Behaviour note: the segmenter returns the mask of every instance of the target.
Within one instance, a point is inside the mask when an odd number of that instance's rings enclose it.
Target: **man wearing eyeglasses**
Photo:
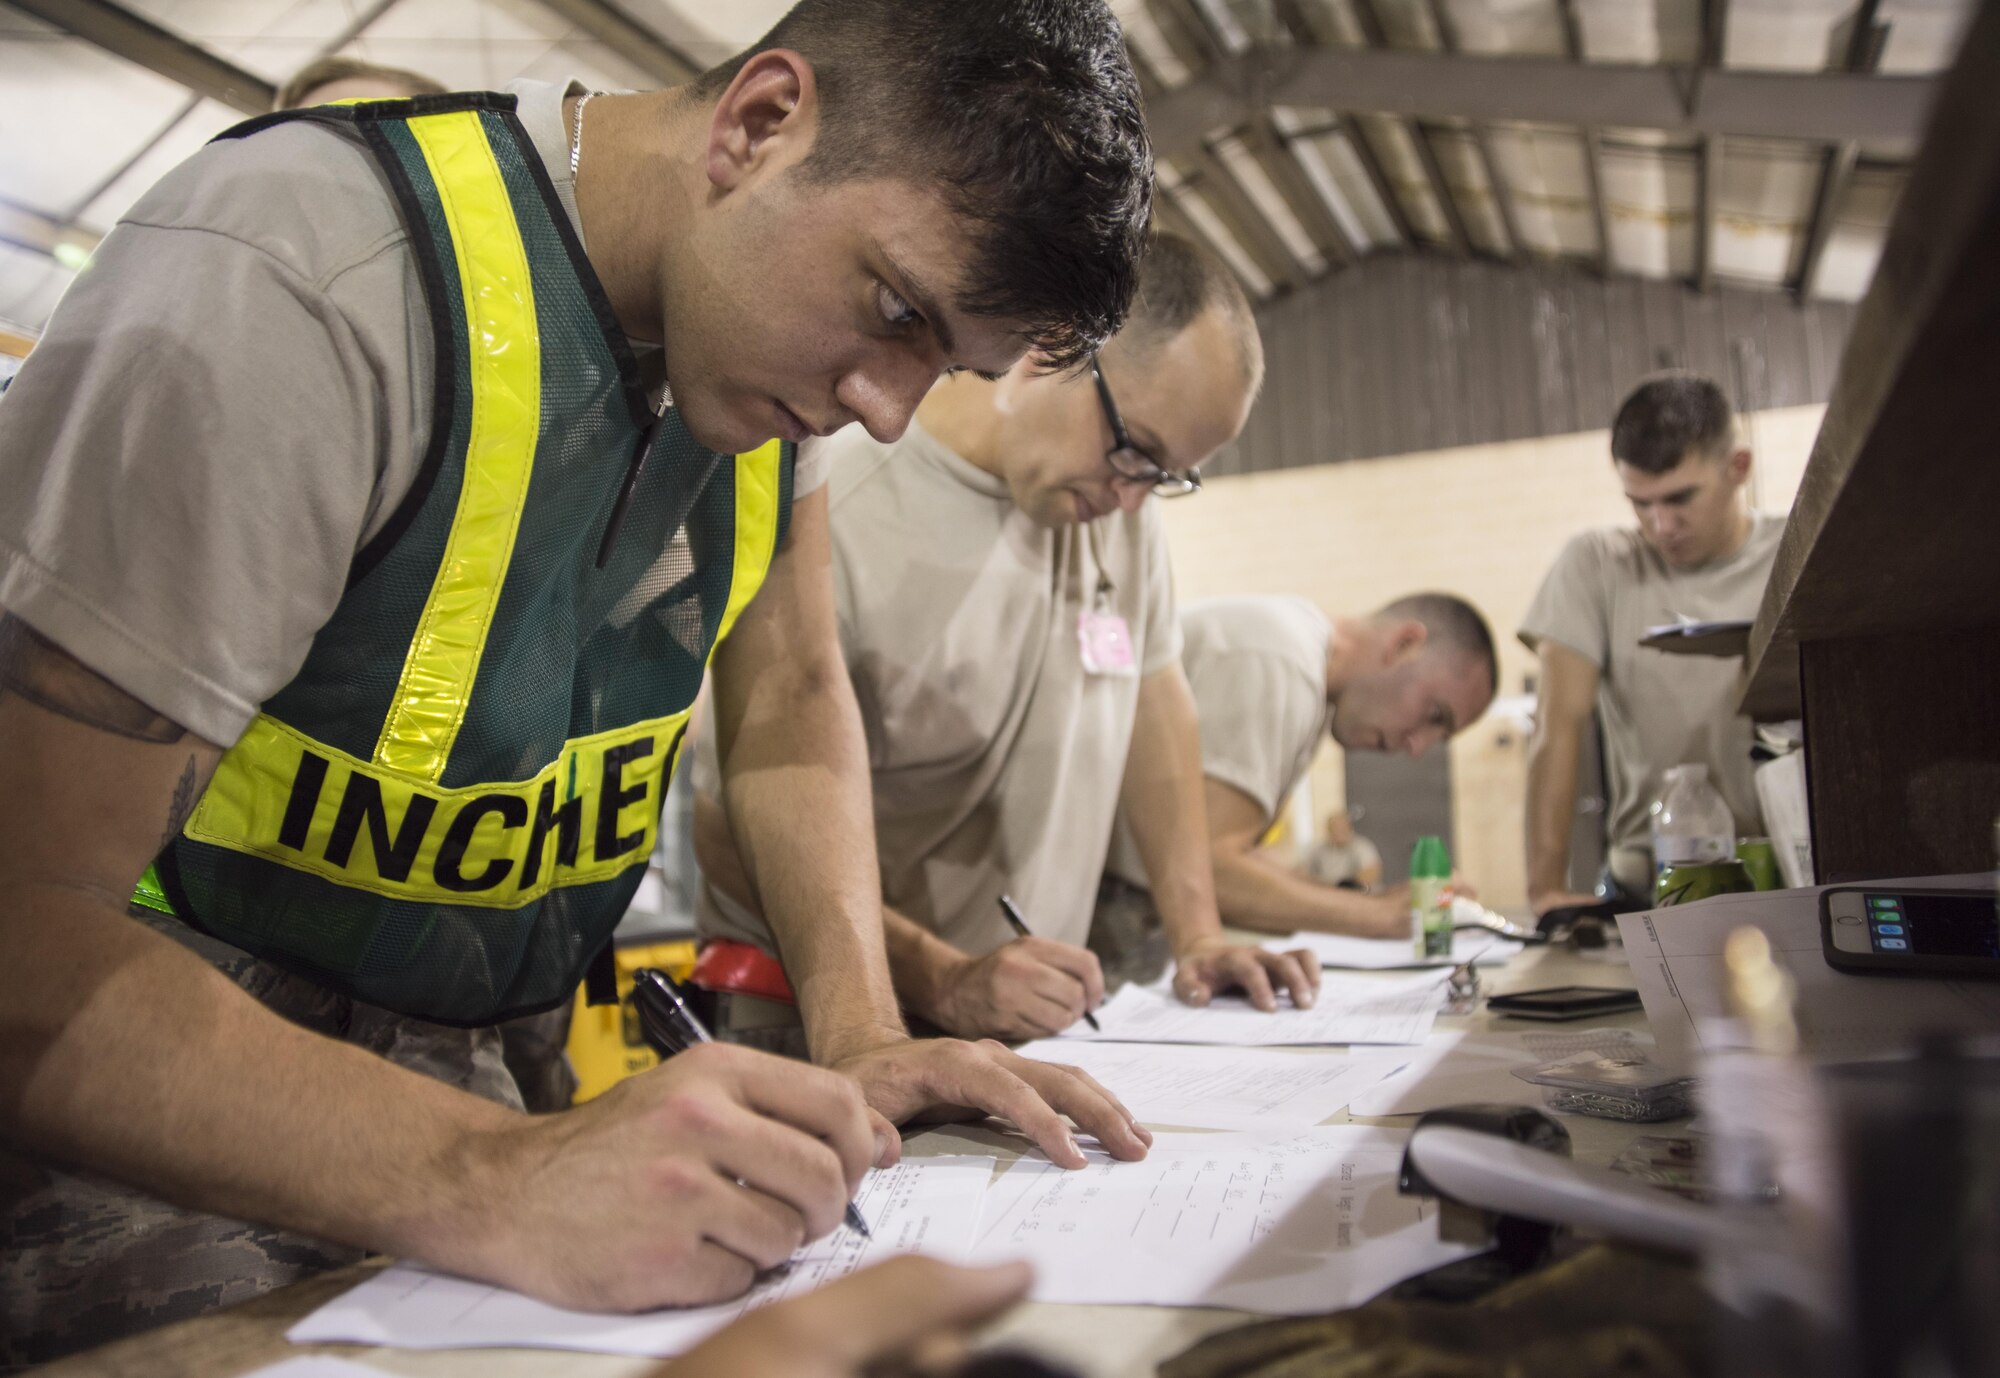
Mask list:
[[[833,438],[830,487],[839,632],[868,740],[889,960],[902,1006],[942,1030],[963,1036],[1034,1037],[1065,1029],[1104,996],[1099,960],[1084,947],[1114,818],[1123,802],[1157,888],[1182,997],[1198,1004],[1233,986],[1267,1009],[1282,991],[1307,1004],[1316,987],[1314,964],[1223,942],[1210,872],[1197,718],[1183,669],[1165,541],[1153,497],[1197,492],[1199,466],[1240,432],[1262,376],[1261,348],[1248,303],[1225,270],[1181,239],[1155,237],[1129,322],[1085,371],[1041,373],[1030,359],[995,380],[960,374],[936,385],[902,440],[886,445],[851,430]],[[696,757],[696,851],[705,879],[698,915],[706,943],[696,979],[724,993],[718,1021],[729,1037],[785,1052],[803,1047],[790,991],[839,976],[814,960],[810,937],[759,911],[732,834],[713,752],[705,738]],[[1003,893],[1015,900],[1032,936],[1016,936],[997,903]]]

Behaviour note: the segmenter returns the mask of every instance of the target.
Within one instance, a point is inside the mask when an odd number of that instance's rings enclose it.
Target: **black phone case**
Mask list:
[[[1521,991],[1490,997],[1487,1002],[1489,1008],[1511,1017],[1556,1022],[1622,1013],[1643,1008],[1636,989],[1577,987],[1579,994],[1559,1003],[1520,1003],[1524,998],[1545,994],[1547,991]]]

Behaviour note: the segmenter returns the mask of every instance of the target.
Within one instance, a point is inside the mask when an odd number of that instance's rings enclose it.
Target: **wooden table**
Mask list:
[[[417,1378],[622,1378],[651,1372],[659,1361],[603,1355],[527,1350],[404,1351],[363,1346],[292,1347],[282,1337],[289,1325],[382,1265],[376,1261],[290,1286],[252,1302],[116,1343],[36,1371],[47,1378],[232,1378],[301,1353],[337,1354],[393,1374]],[[1077,1306],[1027,1303],[991,1331],[993,1342],[1027,1346],[1096,1378],[1151,1378],[1158,1363],[1210,1333],[1254,1318],[1245,1313],[1213,1309]],[[1621,963],[1592,960],[1561,950],[1531,949],[1502,968],[1481,971],[1485,993],[1571,984],[1631,987],[1630,971]],[[1633,1125],[1569,1115],[1564,1118],[1578,1161],[1607,1163],[1641,1133],[1675,1133],[1677,1124]],[[1015,1157],[1019,1144],[986,1130],[953,1127],[928,1132],[911,1140],[907,1152],[924,1155],[968,1151]],[[1475,1030],[1550,1027],[1496,1017],[1483,1007],[1471,1016],[1440,1018],[1439,1027]],[[1644,1016],[1635,1012],[1567,1027],[1645,1027]],[[1411,1116],[1361,1121],[1407,1128]],[[1327,1123],[1350,1122],[1344,1111]],[[1313,1049],[1297,1049],[1296,1056],[1314,1056]]]

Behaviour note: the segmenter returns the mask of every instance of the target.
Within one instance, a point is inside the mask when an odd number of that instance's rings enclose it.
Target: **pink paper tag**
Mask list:
[[[1136,674],[1136,664],[1130,632],[1126,620],[1117,614],[1083,611],[1078,618],[1078,639],[1081,662],[1088,673],[1115,676],[1131,676]]]

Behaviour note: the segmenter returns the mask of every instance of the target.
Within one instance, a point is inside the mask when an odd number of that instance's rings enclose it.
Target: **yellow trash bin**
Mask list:
[[[657,1065],[660,1059],[643,1038],[632,996],[635,972],[646,967],[662,968],[677,980],[686,980],[694,965],[698,949],[692,939],[614,948],[619,1005],[588,1006],[584,989],[579,988],[566,1050],[579,1083],[573,1101],[580,1104],[602,1094],[617,1082]]]

